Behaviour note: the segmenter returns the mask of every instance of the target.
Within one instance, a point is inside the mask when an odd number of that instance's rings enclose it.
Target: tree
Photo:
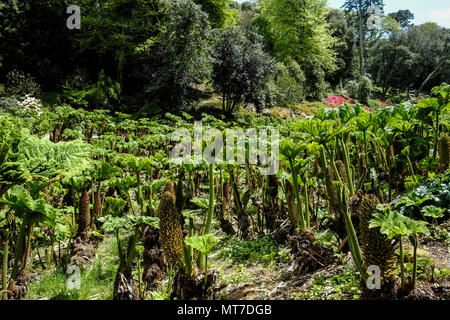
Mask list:
[[[76,43],[73,38],[73,32],[67,29],[66,24],[67,15],[65,1],[57,0],[39,1],[25,0],[21,1],[15,0],[8,0],[0,2],[0,81],[5,80],[4,75],[10,71],[16,69],[32,75],[41,83],[44,90],[52,90],[57,89],[61,79],[72,71],[75,59],[74,54]]]
[[[227,16],[227,12],[230,0],[194,0],[195,3],[201,6],[202,11],[207,12],[208,16],[211,27],[216,28],[222,28],[225,23]]]
[[[397,12],[389,13],[388,16],[396,20],[402,28],[405,29],[411,26],[411,21],[414,20],[414,15],[410,10],[406,9],[407,10],[398,10]]]
[[[289,58],[284,61],[277,63],[277,69],[272,78],[268,88],[273,88],[274,93],[270,95],[271,99],[270,103],[275,106],[286,107],[292,106],[302,101],[304,97],[304,89],[305,75],[296,61],[291,58]]]
[[[386,94],[389,88],[405,89],[409,87],[411,81],[410,76],[414,62],[417,56],[410,51],[408,47],[386,39],[381,39],[374,47],[371,51],[374,52],[369,70],[377,84],[382,87],[383,94]]]
[[[367,29],[367,22],[370,15],[369,10],[370,7],[375,5],[380,7],[381,11],[384,5],[382,0],[347,0],[342,7],[344,9],[349,13],[355,13],[355,15],[350,15],[351,18],[356,18],[356,22],[358,26],[359,46],[360,50],[360,75],[363,76],[365,75],[365,40]]]
[[[330,27],[333,31],[332,36],[337,39],[333,47],[334,51],[337,53],[336,60],[337,70],[326,79],[329,79],[330,83],[334,85],[338,84],[343,79],[347,79],[352,77],[352,66],[354,58],[353,48],[354,46],[356,35],[354,27],[348,24],[344,12],[337,9],[333,9],[328,13],[327,18]]]
[[[249,102],[254,103],[258,111],[260,112],[265,103],[265,91],[269,77],[272,75],[275,70],[274,61],[270,56],[263,51],[262,37],[253,32],[247,32],[246,36],[249,41],[246,50],[244,57],[243,56],[248,88],[244,99]]]
[[[424,90],[429,90],[431,87],[449,79],[450,74],[449,70],[450,64],[450,30],[445,28],[440,27],[435,23],[427,23],[409,28],[406,40],[411,51],[418,55],[415,67],[415,84],[418,89],[417,94]]]
[[[91,67],[95,72],[95,77],[104,68],[107,74],[116,79],[119,83],[122,89],[125,81],[125,71],[135,53],[136,48],[149,39],[156,36],[159,32],[159,24],[166,19],[165,10],[165,5],[159,0],[113,0],[109,1],[91,0],[82,0],[80,6],[82,13],[81,32],[76,37],[81,42],[80,51],[86,59],[92,60],[93,64]]]
[[[275,36],[271,29],[270,23],[266,17],[260,14],[254,18],[251,22],[251,29],[259,34],[263,37],[263,43],[264,51],[268,53],[273,56],[276,56],[275,45]],[[245,28],[245,25],[242,26]]]
[[[168,7],[170,19],[162,28],[161,32],[153,42],[140,48],[141,55],[144,62],[144,74],[147,85],[145,89],[148,96],[153,103],[165,109],[184,106],[189,103],[192,85],[201,83],[208,76],[210,67],[210,43],[209,39],[210,29],[207,14],[201,10],[200,6],[188,0],[177,0],[169,3]]]
[[[325,88],[324,83],[324,77],[326,73],[333,72],[336,68],[336,60],[333,48],[335,41],[326,19],[328,9],[325,2],[321,0],[306,0],[302,1],[298,0],[293,1],[287,0],[263,0],[261,4],[263,18],[267,20],[269,24],[269,29],[274,41],[274,52],[278,59],[282,61],[289,56],[295,59],[307,76],[307,96],[315,98],[319,98],[322,94]]]
[[[213,66],[212,78],[215,88],[222,94],[223,110],[226,114],[231,114],[238,105],[247,96],[258,104],[257,95],[263,87],[272,71],[273,60],[262,50],[262,41],[261,37],[254,33],[250,33],[248,38],[239,28],[234,27],[230,27],[218,33],[216,43],[213,50],[215,60]]]
[[[247,30],[252,29],[252,25],[255,18],[259,17],[259,11],[256,6],[256,3],[251,2],[249,1],[245,1],[240,5],[239,12],[240,20],[239,18],[238,24],[245,30]]]

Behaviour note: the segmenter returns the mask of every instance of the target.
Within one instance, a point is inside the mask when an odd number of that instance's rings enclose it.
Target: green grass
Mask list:
[[[225,246],[220,250],[220,255],[225,258],[231,258],[232,261],[236,263],[241,263],[246,262],[250,263],[255,262],[268,262],[273,261],[278,252],[280,247],[275,244],[272,239],[266,236],[259,239],[244,241],[232,241],[229,246]]]
[[[303,113],[309,116],[313,115],[318,111],[323,108],[326,108],[327,106],[326,104],[320,101],[317,101],[313,102],[304,102],[293,107],[294,110],[299,114]]]
[[[318,275],[314,277],[312,287],[301,293],[294,293],[293,298],[299,300],[341,300],[345,298],[359,299],[360,295],[359,282],[360,281],[359,276],[354,267],[345,264],[341,273],[326,277],[322,275]]]
[[[241,284],[252,283],[255,278],[253,274],[247,270],[247,267],[242,264],[238,265],[233,265],[232,267],[225,270],[219,270],[218,286],[219,285],[224,283],[228,284],[232,284],[236,285]]]
[[[95,259],[92,264],[81,269],[81,283],[79,290],[75,289],[70,290],[67,285],[67,281],[71,274],[66,273],[66,269],[60,268],[46,271],[36,280],[31,282],[29,286],[29,293],[26,299],[35,300],[40,299],[63,300],[112,300],[113,286],[118,264],[117,247],[114,237],[107,237],[101,244],[96,254]]]

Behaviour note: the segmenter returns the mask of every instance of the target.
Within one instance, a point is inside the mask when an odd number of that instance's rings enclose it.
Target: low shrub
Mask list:
[[[17,95],[21,96],[27,94],[35,96],[39,96],[41,92],[40,86],[31,75],[20,72],[22,71],[13,70],[6,75],[6,88],[5,90],[7,95]]]

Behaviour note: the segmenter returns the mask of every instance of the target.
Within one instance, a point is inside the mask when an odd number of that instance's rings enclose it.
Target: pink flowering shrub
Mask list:
[[[330,108],[337,108],[347,103],[351,105],[355,104],[357,102],[352,98],[346,98],[342,96],[330,96],[330,97],[323,99],[323,103],[324,103]],[[371,106],[364,106],[365,110],[371,112],[375,112],[375,109]],[[385,101],[378,101],[379,104],[381,108],[383,108],[389,104]]]
[[[350,98],[348,99],[342,96],[330,96],[330,97],[323,99],[323,102],[327,104],[330,108],[336,108],[346,103],[353,104],[355,103],[353,99]]]

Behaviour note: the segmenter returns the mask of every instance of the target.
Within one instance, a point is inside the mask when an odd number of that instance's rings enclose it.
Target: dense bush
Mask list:
[[[372,87],[372,82],[367,76],[363,76],[356,80],[349,80],[345,86],[345,89],[351,97],[352,97],[360,101],[361,103],[366,104],[368,103],[368,100],[372,92],[373,86]]]
[[[271,97],[271,105],[285,107],[294,105],[300,102],[304,97],[304,90],[303,86],[305,81],[305,76],[298,63],[292,59],[288,59],[283,63],[277,63],[277,70],[270,82],[272,90]]]
[[[21,95],[28,94],[36,96],[40,95],[41,90],[40,86],[32,76],[17,70],[13,70],[6,74],[6,88],[7,94],[14,95]]]
[[[381,108],[381,104],[377,100],[369,99],[367,104],[368,106],[369,107],[374,109],[377,110]]]
[[[200,84],[207,78],[210,73],[211,56],[210,51],[210,26],[207,14],[201,10],[200,6],[188,0],[176,0],[168,4],[169,19],[160,32],[152,45],[142,51],[144,62],[144,76],[145,86],[144,90],[148,99],[156,106],[165,110],[175,110],[188,106],[192,100],[192,86]]]
[[[260,36],[254,33],[245,34],[239,29],[234,27],[218,31],[217,38],[213,51],[214,60],[213,65],[212,78],[215,89],[222,95],[223,107],[223,111],[228,114],[232,113],[239,104],[246,100],[254,103],[259,110],[264,106],[265,96],[264,89],[266,89],[267,80],[272,72],[274,61],[262,50],[262,40]]]
[[[12,112],[20,108],[20,102],[17,98],[9,97],[1,97],[0,100],[0,110],[4,111],[8,111]]]

